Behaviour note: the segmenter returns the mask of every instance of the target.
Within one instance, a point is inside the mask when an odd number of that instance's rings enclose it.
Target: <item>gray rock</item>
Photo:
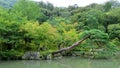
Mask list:
[[[51,60],[52,59],[52,55],[50,54],[48,55],[47,56],[47,60]]]
[[[25,52],[25,53],[22,57],[22,59],[31,60],[36,60],[40,59],[39,56],[40,58],[40,53],[39,52],[31,51],[27,51],[29,52]]]

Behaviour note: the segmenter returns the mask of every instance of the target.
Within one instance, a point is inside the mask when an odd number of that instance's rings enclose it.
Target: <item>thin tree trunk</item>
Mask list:
[[[90,34],[86,36],[80,40],[81,41],[76,42],[70,46],[65,48],[63,48],[54,52],[52,52],[53,57],[54,55],[60,53],[64,51],[70,50],[74,48],[80,44],[85,40],[90,37]]]

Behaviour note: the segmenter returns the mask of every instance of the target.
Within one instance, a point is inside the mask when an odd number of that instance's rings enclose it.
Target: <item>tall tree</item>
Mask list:
[[[38,20],[36,19],[40,17],[40,7],[38,7],[38,5],[34,2],[27,0],[18,0],[20,1],[16,4],[15,5],[13,9],[14,12],[17,12],[22,13],[23,17],[27,17],[28,20]]]

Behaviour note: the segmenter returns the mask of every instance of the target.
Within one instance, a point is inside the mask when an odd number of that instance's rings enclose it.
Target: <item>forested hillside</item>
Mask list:
[[[117,51],[118,53],[120,49],[120,3],[117,1],[109,1],[103,4],[98,4],[94,3],[84,7],[80,7],[75,4],[68,7],[56,7],[52,4],[48,2],[46,3],[42,2],[35,2],[27,0],[19,0],[17,3],[17,0],[0,0],[0,51],[0,59],[21,59],[21,58],[25,52],[30,51],[36,51],[40,52],[40,58],[45,59],[45,57],[46,57],[53,52],[63,48],[71,46],[74,43],[80,40],[85,37],[85,36],[90,34],[90,37],[84,41],[78,46],[71,50],[70,50],[60,54],[66,56],[76,55],[87,57],[93,56],[95,58],[109,58],[115,56],[116,56]],[[5,9],[9,7],[12,7],[8,9]]]

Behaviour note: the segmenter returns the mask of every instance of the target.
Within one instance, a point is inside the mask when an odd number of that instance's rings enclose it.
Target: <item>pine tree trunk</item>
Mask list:
[[[81,41],[76,42],[70,46],[65,48],[63,48],[54,52],[52,52],[53,57],[54,55],[60,53],[64,51],[70,50],[74,48],[80,44],[85,40],[90,37],[90,34],[86,36],[80,40]]]

